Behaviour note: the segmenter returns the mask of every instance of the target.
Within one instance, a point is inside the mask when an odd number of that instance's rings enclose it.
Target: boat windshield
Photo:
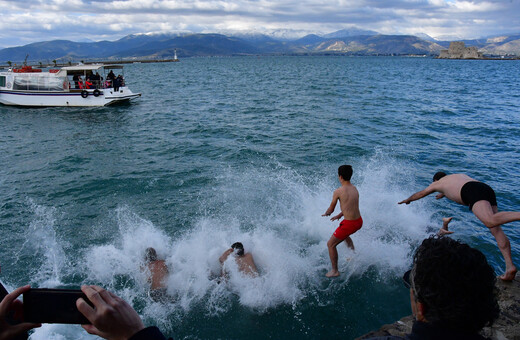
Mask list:
[[[30,73],[26,74],[18,74],[14,77],[13,88],[15,90],[50,91],[61,91],[68,90],[68,85],[69,83],[66,76],[57,76],[53,74],[48,74],[44,73],[38,74]]]

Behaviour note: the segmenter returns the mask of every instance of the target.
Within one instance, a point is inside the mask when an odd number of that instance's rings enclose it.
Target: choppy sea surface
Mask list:
[[[407,206],[396,203],[428,185],[435,171],[464,172],[491,185],[496,191],[500,210],[520,210],[520,91],[520,61],[473,61],[388,57],[233,57],[185,59],[178,63],[134,64],[125,67],[126,85],[143,96],[127,105],[98,108],[30,108],[0,107],[0,175],[1,279],[11,289],[19,286],[76,288],[83,284],[99,284],[131,302],[147,325],[157,325],[164,333],[183,339],[282,339],[353,338],[410,314],[409,294],[400,281],[418,244],[441,225],[441,217],[453,216],[453,236],[481,250],[499,275],[505,264],[491,234],[465,207],[430,196]],[[333,191],[338,185],[337,166],[352,163],[354,170],[352,181],[358,188],[364,227],[353,236],[356,253],[338,245],[341,276],[333,280],[323,277],[330,266],[326,243],[338,224],[322,216],[330,203]],[[145,274],[141,269],[145,248],[153,246],[172,269],[166,286],[173,299],[165,304],[151,301]],[[217,284],[220,271],[219,256],[237,240],[253,255],[261,274],[257,279],[241,276],[231,264],[229,281]],[[32,340],[95,339],[78,326],[46,324],[31,335]],[[511,242],[514,261],[520,265],[520,222],[503,226]]]

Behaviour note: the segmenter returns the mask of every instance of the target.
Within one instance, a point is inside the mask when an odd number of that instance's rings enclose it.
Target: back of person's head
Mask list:
[[[351,178],[353,173],[353,170],[351,165],[341,165],[338,169],[338,175],[342,177],[344,179],[342,180],[350,181]]]
[[[243,244],[239,242],[234,242],[236,243],[232,244],[231,248],[235,249],[237,255],[241,256],[244,255],[244,249]]]
[[[157,261],[158,257],[155,249],[151,247],[150,247],[146,249],[145,254],[145,261],[148,262]]]
[[[428,323],[437,323],[451,329],[472,333],[476,333],[486,326],[492,324],[499,314],[499,308],[495,293],[495,274],[493,269],[487,262],[486,258],[480,251],[460,242],[447,237],[431,237],[424,240],[414,256],[413,282],[412,286],[417,301],[424,305],[424,315]]]
[[[446,176],[447,174],[443,172],[439,171],[440,172],[435,173],[433,177],[433,180],[434,182]]]

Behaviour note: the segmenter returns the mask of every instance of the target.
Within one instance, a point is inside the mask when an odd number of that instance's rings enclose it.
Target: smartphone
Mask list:
[[[92,304],[81,290],[59,289],[48,289],[44,288],[34,289],[32,288],[23,294],[23,313],[25,322],[42,323],[80,324],[91,324],[79,311],[76,306],[77,299],[81,297],[92,306]]]

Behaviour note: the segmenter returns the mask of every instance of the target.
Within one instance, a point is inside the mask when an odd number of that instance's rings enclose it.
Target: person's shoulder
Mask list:
[[[248,253],[244,254],[242,258],[244,259],[242,260],[249,261],[254,261],[252,253]]]
[[[346,193],[350,194],[354,193],[358,193],[358,191],[357,187],[353,184],[349,182],[349,184],[343,187]]]

